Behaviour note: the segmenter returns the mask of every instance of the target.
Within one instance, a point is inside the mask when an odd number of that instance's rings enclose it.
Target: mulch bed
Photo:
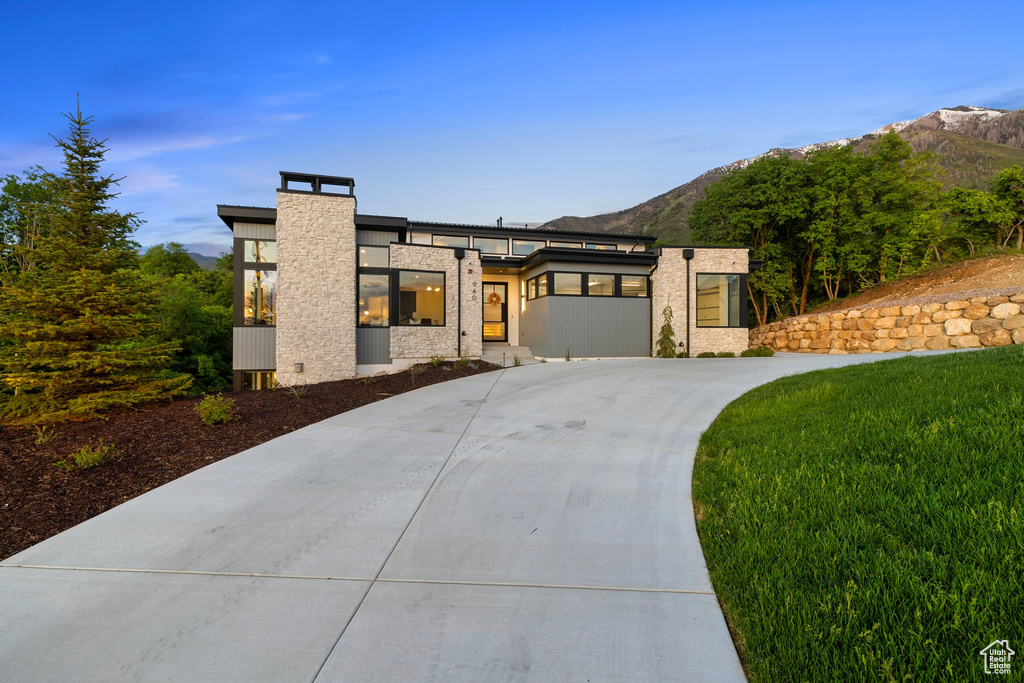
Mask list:
[[[501,368],[475,360],[475,368],[446,363],[442,366],[418,366],[423,372],[414,377],[409,371],[363,380],[357,379],[309,385],[300,397],[288,389],[224,393],[234,400],[234,421],[211,427],[203,424],[194,408],[198,397],[111,413],[105,420],[61,424],[52,429],[52,439],[40,444],[35,430],[5,426],[0,433],[0,560],[9,556],[152,489],[209,464],[279,436],[346,411],[424,386]],[[100,443],[113,444],[119,454],[113,459],[90,469],[68,471],[53,465],[88,444],[95,446]]]

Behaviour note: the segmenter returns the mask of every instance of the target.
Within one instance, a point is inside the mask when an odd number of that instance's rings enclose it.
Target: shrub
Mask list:
[[[723,351],[716,354],[715,353],[715,357],[722,358],[732,358],[736,357],[736,353],[727,351]]]
[[[545,358],[540,358],[539,361],[541,363],[546,363],[549,361]]]
[[[522,360],[520,356],[514,354],[513,359],[513,365],[517,367],[522,365]]]
[[[708,351],[698,353],[697,358],[715,358],[716,354],[714,352]]]
[[[287,387],[294,397],[301,398],[308,392],[308,388],[307,384],[303,382],[304,383],[289,385]]]
[[[460,368],[465,367],[469,362],[469,357],[463,355],[456,361],[456,365]]]
[[[67,459],[61,460],[54,463],[57,467],[70,471],[87,469],[102,464],[107,460],[108,456],[119,454],[112,444],[104,444],[101,438],[95,447],[89,444],[85,445]]]
[[[767,347],[756,347],[754,348],[749,348],[740,353],[740,357],[770,357],[774,355],[774,350]]]
[[[435,354],[430,357],[429,362],[433,367],[437,367],[442,365],[445,361],[445,356]]]
[[[209,395],[205,397],[197,404],[195,408],[204,424],[211,426],[228,422],[233,418],[232,409],[233,411],[234,400],[225,398],[220,394],[215,395]]]
[[[360,378],[360,382],[365,385],[369,385],[377,381],[378,378],[371,376],[368,376]]]
[[[683,351],[676,354],[677,359],[678,358],[689,358],[690,356],[688,352],[687,351]]]
[[[564,360],[567,362],[571,361],[571,358],[570,349],[566,349],[564,357]]]

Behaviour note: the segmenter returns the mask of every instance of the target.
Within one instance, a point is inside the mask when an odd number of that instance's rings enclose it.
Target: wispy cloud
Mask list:
[[[208,148],[231,144],[245,140],[245,136],[219,137],[208,135],[199,135],[179,138],[172,138],[134,143],[130,142],[120,143],[113,147],[107,157],[108,161],[119,162],[135,160],[154,156],[165,153]]]

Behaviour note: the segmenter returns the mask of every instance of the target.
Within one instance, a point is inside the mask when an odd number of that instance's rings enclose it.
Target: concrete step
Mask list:
[[[511,368],[514,364],[514,357],[519,356],[522,365],[538,363],[539,362],[534,356],[529,348],[524,346],[510,346],[506,344],[484,343],[483,349],[482,360],[499,365],[503,362],[502,354],[504,354],[504,365]]]

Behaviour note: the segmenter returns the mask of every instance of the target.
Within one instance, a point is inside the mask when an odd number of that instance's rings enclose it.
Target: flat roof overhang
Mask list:
[[[635,265],[647,265],[652,266],[656,264],[658,255],[650,251],[638,252],[627,252],[604,250],[578,249],[555,247],[545,247],[522,259],[519,265],[525,269],[547,262],[555,261],[560,262],[606,264]],[[483,265],[490,265],[485,258]]]
[[[656,238],[648,235],[585,232],[534,228],[521,228],[441,223],[409,221],[409,229],[456,235],[470,234],[487,237],[530,239],[561,239],[571,241],[582,238],[593,238],[586,241],[594,242],[627,242],[635,244],[655,243]]]
[[[272,208],[228,205],[217,205],[217,211],[218,215],[227,226],[232,230],[235,222],[247,223],[266,224],[272,225],[276,224],[276,209]]]

